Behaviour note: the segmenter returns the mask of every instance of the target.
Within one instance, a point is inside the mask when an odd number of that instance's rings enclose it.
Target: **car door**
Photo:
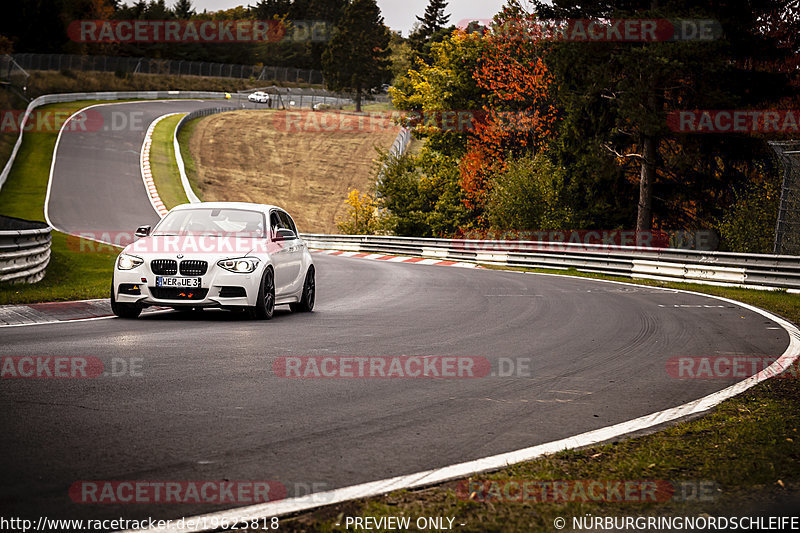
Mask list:
[[[304,281],[304,272],[302,272],[302,260],[304,247],[304,243],[299,237],[295,223],[289,215],[283,211],[278,211],[278,215],[285,229],[291,229],[294,234],[294,238],[290,240],[282,241],[287,250],[287,273],[290,280],[287,288],[287,292],[295,292],[301,289]]]
[[[279,215],[277,210],[270,211],[270,238],[273,242],[271,254],[274,270],[276,298],[281,295],[285,294],[288,290],[293,280],[291,269],[291,253],[289,249],[291,241],[281,241],[277,239],[278,229],[285,229],[284,222]]]

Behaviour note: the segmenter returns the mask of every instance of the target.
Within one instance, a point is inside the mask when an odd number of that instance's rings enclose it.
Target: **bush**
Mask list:
[[[564,189],[565,173],[564,169],[553,164],[543,151],[534,156],[529,155],[510,161],[503,172],[495,177],[487,201],[487,219],[492,229],[509,230],[525,230],[558,229],[567,227],[572,222],[572,213],[564,200]]]
[[[458,160],[431,149],[425,145],[418,155],[406,154],[397,159],[385,152],[381,156],[378,163],[383,166],[383,173],[377,187],[382,207],[386,207],[385,229],[395,235],[427,237],[436,236],[444,237],[456,234],[459,229],[470,224],[475,217],[464,205],[463,192],[459,185]]]
[[[765,179],[761,181],[750,183],[734,193],[735,200],[726,210],[717,226],[720,236],[720,245],[722,250],[743,253],[772,253],[774,241],[776,223],[780,197],[779,186],[776,180]]]
[[[377,233],[381,228],[381,213],[375,198],[370,194],[361,194],[356,188],[350,191],[346,204],[350,206],[346,219],[337,222],[337,226],[340,232],[344,234],[361,235],[371,235]]]

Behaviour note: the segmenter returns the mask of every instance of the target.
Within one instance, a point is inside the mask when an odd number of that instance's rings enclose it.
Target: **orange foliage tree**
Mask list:
[[[534,16],[514,7],[507,7],[494,18],[493,28],[483,37],[486,45],[473,76],[478,86],[489,94],[480,120],[476,121],[468,142],[468,148],[460,164],[461,185],[465,193],[465,202],[469,208],[482,208],[492,184],[492,176],[504,171],[507,160],[540,150],[553,134],[557,111],[551,102],[549,91],[554,79],[544,63],[546,43]]]

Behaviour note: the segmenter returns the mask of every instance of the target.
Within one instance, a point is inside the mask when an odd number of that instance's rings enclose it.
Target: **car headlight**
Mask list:
[[[144,259],[132,255],[121,253],[118,258],[117,263],[117,268],[121,270],[130,270],[139,266],[144,263]]]
[[[257,267],[259,263],[259,260],[254,258],[237,258],[233,259],[221,260],[217,262],[217,265],[226,270],[237,273],[252,273]]]

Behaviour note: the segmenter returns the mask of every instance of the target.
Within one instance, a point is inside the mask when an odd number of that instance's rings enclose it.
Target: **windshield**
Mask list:
[[[170,212],[156,227],[152,235],[184,235],[188,234],[197,235],[228,236],[259,238],[265,238],[265,218],[263,213],[247,210],[224,208],[197,208]]]

